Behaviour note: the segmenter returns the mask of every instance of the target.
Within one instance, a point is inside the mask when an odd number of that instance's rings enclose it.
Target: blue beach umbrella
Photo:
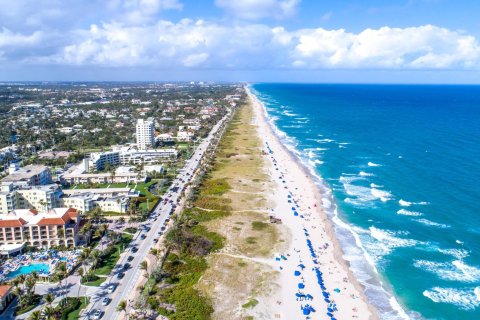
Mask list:
[[[300,276],[301,272],[300,274],[300,271],[295,271],[294,274],[296,276]]]
[[[305,287],[306,286],[302,283],[299,283],[298,286],[299,289],[304,289]]]

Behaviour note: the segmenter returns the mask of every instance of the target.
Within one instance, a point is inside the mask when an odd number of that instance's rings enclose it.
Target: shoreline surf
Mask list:
[[[323,210],[327,219],[324,221],[328,228],[330,237],[339,244],[340,251],[337,249],[335,258],[342,264],[343,264],[354,280],[354,284],[364,296],[364,298],[383,319],[410,319],[388,287],[386,287],[380,276],[372,259],[363,247],[358,235],[349,224],[343,221],[339,216],[338,208],[331,189],[315,169],[308,159],[302,156],[302,154],[295,146],[295,139],[289,136],[275,125],[275,117],[269,115],[267,108],[258,93],[252,92],[252,88],[250,85],[245,88],[254,103],[256,102],[261,109],[262,116],[265,123],[274,136],[289,155],[308,177],[310,183],[316,187],[318,201],[323,204]]]

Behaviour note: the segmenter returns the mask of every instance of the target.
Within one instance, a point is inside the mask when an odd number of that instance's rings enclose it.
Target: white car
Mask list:
[[[108,297],[106,297],[102,299],[102,305],[105,306],[109,304],[110,300]]]
[[[112,285],[109,286],[107,290],[109,293],[113,293],[115,291],[116,287],[116,286],[112,284]]]
[[[94,320],[98,320],[100,319],[102,315],[102,311],[97,309],[95,309],[94,311],[93,309],[92,318]]]

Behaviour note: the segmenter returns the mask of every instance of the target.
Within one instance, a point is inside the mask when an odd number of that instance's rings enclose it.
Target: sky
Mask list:
[[[210,81],[367,83],[480,83],[480,1],[470,0],[162,0],[0,0],[0,81]]]

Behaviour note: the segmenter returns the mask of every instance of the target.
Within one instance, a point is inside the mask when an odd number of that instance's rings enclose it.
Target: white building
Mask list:
[[[137,120],[136,129],[136,138],[137,146],[139,150],[145,150],[150,147],[154,146],[154,122],[152,118],[146,119],[148,120],[140,119]]]
[[[117,151],[108,151],[110,152],[92,153],[90,154],[89,165],[89,170],[102,170],[104,169],[106,164],[110,164],[114,166],[119,165],[120,163],[120,153]]]

